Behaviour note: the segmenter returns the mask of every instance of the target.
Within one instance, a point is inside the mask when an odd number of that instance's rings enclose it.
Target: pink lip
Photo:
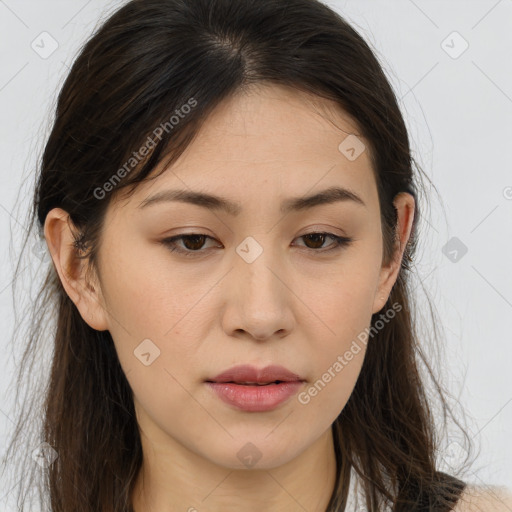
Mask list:
[[[292,381],[275,384],[270,384],[265,386],[251,385],[246,385],[231,383],[223,383],[207,382],[208,386],[226,403],[248,412],[260,412],[272,410],[295,394],[302,385],[301,381]]]
[[[208,386],[226,403],[248,412],[261,412],[273,409],[294,395],[302,385],[305,380],[281,366],[272,365],[260,370],[250,365],[240,365],[232,368],[207,381]],[[271,383],[267,385],[257,385],[243,384],[244,382],[265,384]]]
[[[209,382],[214,382],[221,383],[232,382],[236,383],[253,382],[264,384],[277,381],[302,381],[303,379],[298,375],[288,370],[282,366],[272,365],[259,370],[251,365],[240,365],[231,368],[211,379],[208,379]]]

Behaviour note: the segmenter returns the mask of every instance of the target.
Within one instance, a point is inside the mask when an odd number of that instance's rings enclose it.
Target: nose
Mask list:
[[[262,250],[261,254],[252,261],[236,254],[234,260],[234,266],[227,276],[228,281],[225,307],[222,322],[224,331],[230,336],[241,337],[249,337],[259,341],[285,337],[292,332],[294,324],[294,296],[289,283],[290,279],[289,275],[270,250]]]

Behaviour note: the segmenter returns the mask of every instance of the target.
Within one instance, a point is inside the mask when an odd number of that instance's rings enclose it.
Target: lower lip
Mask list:
[[[231,383],[223,383],[207,382],[210,388],[226,403],[248,412],[259,412],[268,411],[274,409],[284,402],[296,393],[303,383],[300,381],[294,381],[290,382],[284,382],[277,384],[271,384],[262,386],[252,385],[246,385]]]

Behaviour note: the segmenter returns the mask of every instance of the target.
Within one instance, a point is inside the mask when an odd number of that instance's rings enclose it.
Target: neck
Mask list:
[[[138,475],[132,496],[133,512],[203,512],[231,512],[243,510],[247,512],[282,512],[292,510],[314,512],[325,512],[335,483],[336,463],[331,428],[296,458],[281,466],[271,469],[232,469],[219,466],[189,450],[177,442],[166,444],[165,449],[158,445],[149,443],[146,437],[141,437],[144,456],[143,463]]]

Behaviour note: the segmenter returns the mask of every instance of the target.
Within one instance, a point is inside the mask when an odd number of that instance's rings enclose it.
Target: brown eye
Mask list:
[[[178,235],[161,241],[171,252],[176,252],[188,256],[200,256],[207,251],[202,249],[208,239],[215,240],[206,234],[195,233],[191,234]]]
[[[307,244],[308,248],[316,249],[321,248],[325,240],[326,236],[326,234],[322,233],[314,233],[312,234],[305,235],[301,238],[303,238],[312,242],[312,246],[308,245]]]
[[[338,236],[331,233],[317,232],[309,233],[298,238],[304,239],[306,248],[316,252],[322,253],[336,250],[349,245],[354,240],[350,238]],[[327,239],[331,239],[333,242],[324,248],[323,246]]]
[[[202,234],[196,234],[190,235],[183,236],[183,244],[186,249],[194,251],[201,249],[205,242],[207,236]]]

